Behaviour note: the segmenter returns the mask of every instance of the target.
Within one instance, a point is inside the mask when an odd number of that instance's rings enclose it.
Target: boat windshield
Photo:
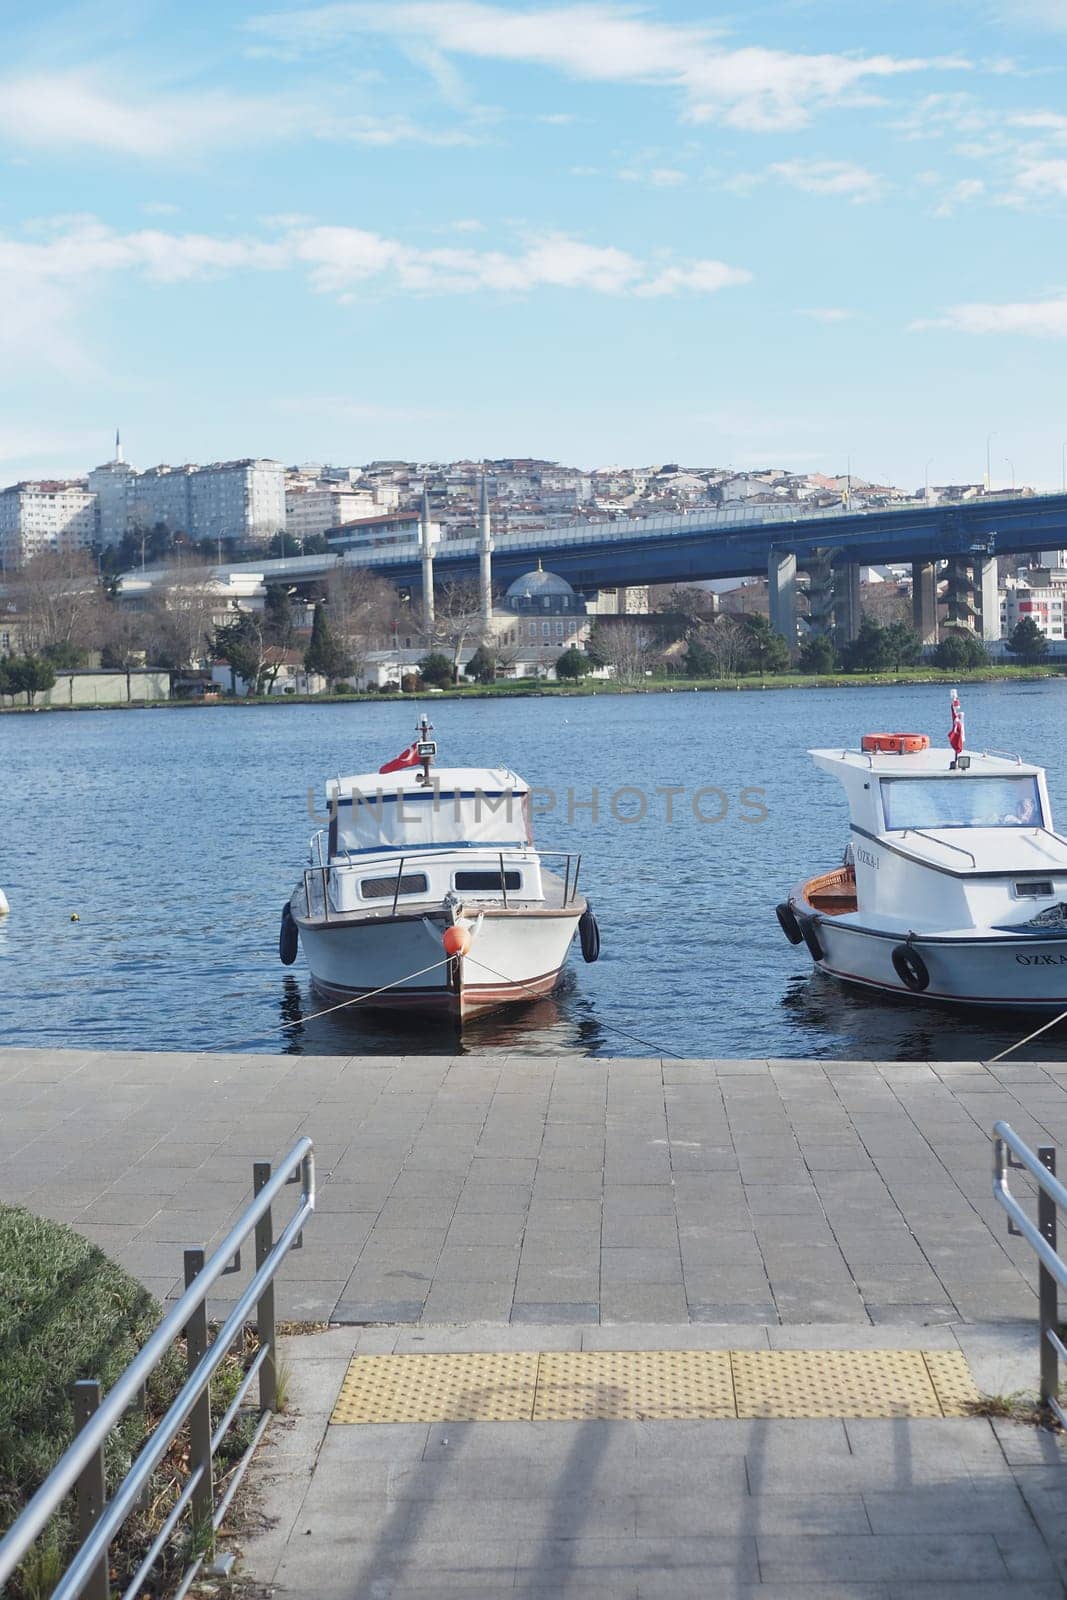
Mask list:
[[[880,783],[886,830],[971,828],[1040,827],[1043,823],[1037,780],[1032,776],[959,777],[947,775],[941,779],[885,778]]]

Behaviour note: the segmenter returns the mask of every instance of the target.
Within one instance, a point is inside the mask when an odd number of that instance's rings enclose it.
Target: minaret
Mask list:
[[[422,562],[422,580],[424,612],[427,633],[432,635],[435,619],[433,573],[433,555],[431,543],[429,502],[427,490],[424,485],[422,500],[420,523],[420,535]]]
[[[480,601],[482,627],[487,640],[491,632],[493,610],[491,560],[493,548],[487,483],[484,473],[481,480],[479,515],[479,536],[480,540],[479,557]]]
[[[122,463],[124,460],[123,450],[121,442],[120,430],[116,427],[115,444],[115,455],[114,459],[116,463]]]

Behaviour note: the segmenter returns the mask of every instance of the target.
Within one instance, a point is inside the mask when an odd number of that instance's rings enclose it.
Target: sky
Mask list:
[[[291,463],[536,455],[585,467],[664,462],[845,472],[905,484],[980,481],[990,460],[992,484],[1060,488],[1067,439],[1067,0],[755,0],[735,11],[670,0],[646,5],[489,0],[289,0],[5,0],[0,78],[0,480],[81,473],[111,456],[115,425],[135,465],[265,455]]]

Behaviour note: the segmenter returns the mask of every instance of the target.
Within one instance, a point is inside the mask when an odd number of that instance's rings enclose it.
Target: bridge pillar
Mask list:
[[[912,585],[913,628],[924,645],[936,644],[938,635],[937,618],[937,584],[935,563],[927,561],[912,561]]]
[[[772,629],[784,637],[792,650],[795,646],[797,638],[797,559],[795,553],[771,549],[768,562],[768,584],[769,618]]]
[[[979,613],[978,625],[982,640],[988,642],[999,640],[1001,636],[998,565],[996,557],[985,557],[975,562],[975,584]]]
[[[842,641],[852,641],[858,636],[861,620],[860,575],[861,565],[851,560],[840,560],[834,567],[834,593],[833,610],[835,634]]]

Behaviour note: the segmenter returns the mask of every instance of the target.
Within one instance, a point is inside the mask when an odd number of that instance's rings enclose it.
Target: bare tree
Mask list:
[[[100,641],[108,601],[101,587],[94,562],[87,552],[79,550],[67,552],[45,552],[30,559],[8,582],[9,593],[23,619],[23,645],[26,653],[77,651],[95,648]]]
[[[176,577],[158,589],[156,598],[145,618],[145,638],[149,655],[154,664],[179,669],[200,666],[210,652],[216,620],[226,609],[218,590],[217,581],[208,569],[186,569],[180,577]]]
[[[604,618],[598,622],[590,639],[587,652],[592,659],[611,669],[617,682],[632,685],[642,680],[657,648],[656,641],[650,638],[647,626],[631,620],[612,621]]]
[[[701,630],[691,642],[691,654],[700,653],[720,679],[736,677],[745,664],[750,648],[750,637],[743,623],[733,616],[721,615],[709,626]]]
[[[340,566],[330,572],[325,585],[325,598],[328,605],[331,630],[343,648],[350,664],[349,669],[359,683],[366,678],[366,657],[374,648],[388,648],[397,601],[396,591],[390,584],[364,569]]]
[[[472,580],[446,580],[435,592],[435,617],[432,638],[432,646],[448,652],[451,658],[453,682],[458,680],[461,653],[466,645],[485,642],[479,586]]]

